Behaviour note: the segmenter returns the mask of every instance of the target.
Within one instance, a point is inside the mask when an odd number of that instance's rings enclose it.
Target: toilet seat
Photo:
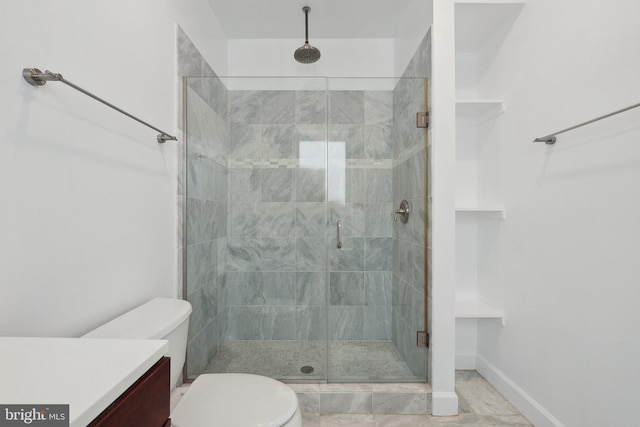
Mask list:
[[[293,418],[298,408],[297,398],[294,391],[286,385],[271,378],[248,374],[201,374],[191,385],[171,414],[172,425],[176,427],[209,427],[213,426],[236,427],[282,427]]]

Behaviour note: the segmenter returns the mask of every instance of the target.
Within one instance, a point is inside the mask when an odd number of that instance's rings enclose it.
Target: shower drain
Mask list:
[[[310,374],[314,372],[314,368],[311,366],[304,366],[299,370],[303,373],[306,374]]]

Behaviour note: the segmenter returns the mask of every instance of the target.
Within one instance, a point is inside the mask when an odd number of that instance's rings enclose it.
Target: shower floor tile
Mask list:
[[[225,344],[210,362],[204,373],[249,373],[267,376],[281,380],[328,381],[348,382],[389,381],[399,382],[404,381],[425,381],[413,375],[393,344],[388,341],[333,341],[329,342],[328,379],[326,365],[326,343],[322,341],[237,341]],[[304,367],[313,367],[313,372],[305,374],[300,371]]]

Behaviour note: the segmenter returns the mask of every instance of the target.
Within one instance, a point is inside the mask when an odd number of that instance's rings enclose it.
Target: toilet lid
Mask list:
[[[202,374],[192,383],[171,414],[172,425],[176,427],[211,427],[215,426],[234,427],[280,427],[287,423],[294,415],[298,406],[297,398],[293,390],[283,383],[267,377],[248,374]]]

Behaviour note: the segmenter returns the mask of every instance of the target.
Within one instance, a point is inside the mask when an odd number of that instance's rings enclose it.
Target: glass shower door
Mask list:
[[[425,129],[416,129],[416,112],[425,111],[425,79],[335,79],[329,80],[328,140],[327,145],[327,230],[328,382],[381,382],[426,381],[426,348],[416,348],[416,332],[424,330],[425,288],[424,272],[425,262],[426,148]],[[403,199],[408,199],[410,215],[408,222],[394,221],[394,214]]]
[[[185,82],[186,120],[186,229],[184,246],[186,275],[184,295],[193,305],[188,345],[187,374],[190,379],[207,372],[240,372],[264,375],[283,380],[326,381],[326,282],[326,262],[325,227],[327,215],[326,191],[327,109],[326,78],[243,78],[189,77]]]

